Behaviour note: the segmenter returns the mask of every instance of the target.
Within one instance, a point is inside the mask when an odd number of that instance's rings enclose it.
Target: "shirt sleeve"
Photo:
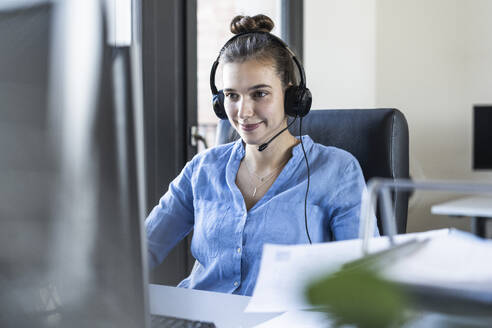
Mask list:
[[[366,190],[366,186],[363,174],[358,162],[353,158],[343,172],[338,185],[330,202],[331,206],[330,227],[332,231],[332,236],[334,240],[339,240],[354,239],[359,237],[359,228],[361,208],[362,199],[362,195]],[[379,236],[379,231],[375,223],[375,236]]]
[[[193,171],[193,161],[189,161],[185,166],[179,175],[170,183],[168,191],[162,196],[158,204],[153,209],[145,221],[145,228],[147,239],[149,263],[151,268],[161,263],[174,246],[180,241],[192,230],[194,222],[193,195],[191,179]]]

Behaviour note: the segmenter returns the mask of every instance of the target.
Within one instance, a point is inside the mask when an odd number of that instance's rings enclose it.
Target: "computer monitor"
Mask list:
[[[492,169],[492,105],[475,105],[473,109],[473,169],[477,170],[488,169]]]
[[[40,303],[40,298],[35,296],[50,288],[44,277],[50,266],[49,258],[52,222],[50,200],[55,188],[54,182],[57,176],[56,153],[49,143],[48,114],[48,93],[49,77],[47,64],[50,54],[52,19],[52,5],[45,3],[32,6],[23,1],[24,5],[20,6],[8,1],[0,4],[0,203],[0,327],[26,327],[31,319],[26,317],[24,313],[35,313]]]
[[[139,213],[136,130],[132,99],[134,85],[130,76],[130,47],[111,47],[104,39],[104,21],[102,1],[61,1],[23,0],[0,3],[0,308],[0,327],[142,327],[146,317],[145,281],[142,251],[142,218]]]

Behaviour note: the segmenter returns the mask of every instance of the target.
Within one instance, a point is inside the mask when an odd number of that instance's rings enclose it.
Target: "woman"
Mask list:
[[[197,261],[189,277],[182,281],[178,286],[222,292],[251,295],[257,278],[263,243],[294,244],[358,238],[358,231],[361,196],[365,183],[359,164],[353,156],[343,150],[314,143],[307,135],[297,139],[287,129],[287,113],[306,114],[310,105],[310,95],[302,94],[300,99],[292,100],[292,88],[297,98],[293,57],[284,43],[269,33],[274,25],[268,16],[258,15],[253,17],[236,16],[231,23],[231,30],[235,35],[223,48],[212,70],[212,90],[214,94],[214,108],[219,117],[226,117],[241,137],[238,141],[210,149],[195,156],[170,185],[168,190],[146,220],[146,226],[151,266],[160,263],[172,248],[193,229],[191,252]],[[215,73],[219,60],[223,66],[223,91],[217,91],[214,84]],[[305,190],[309,184],[309,197]]]

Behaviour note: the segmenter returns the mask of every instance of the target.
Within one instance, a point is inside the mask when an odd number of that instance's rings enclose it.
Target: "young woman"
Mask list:
[[[310,94],[299,94],[296,82],[294,65],[303,73],[302,67],[295,62],[292,53],[282,41],[269,33],[273,27],[273,21],[263,14],[252,17],[238,16],[231,21],[231,32],[236,34],[223,48],[212,70],[211,82],[214,95],[214,108],[219,117],[226,117],[240,136],[239,141],[212,148],[195,156],[184,168],[146,220],[146,228],[151,266],[160,263],[177,243],[193,230],[191,252],[197,261],[189,277],[182,281],[178,286],[246,295],[251,295],[257,278],[263,243],[294,244],[349,239],[358,237],[361,196],[366,184],[357,160],[346,151],[314,143],[307,134],[296,139],[287,129],[287,113],[301,116],[309,111]],[[214,82],[216,69],[219,62],[223,65],[223,90],[217,92]],[[308,197],[305,191],[310,183]]]

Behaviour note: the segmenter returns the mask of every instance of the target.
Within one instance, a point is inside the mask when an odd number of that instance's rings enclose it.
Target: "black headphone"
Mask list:
[[[268,36],[287,50],[291,55],[292,59],[297,67],[300,75],[300,84],[297,86],[290,86],[286,89],[284,99],[284,108],[287,115],[294,117],[303,117],[308,114],[311,107],[312,97],[310,90],[306,86],[304,69],[292,50],[278,37],[268,32],[262,31],[255,31],[251,32],[246,32],[237,34],[227,41],[220,51],[219,55],[213,64],[210,76],[210,85],[213,97],[213,108],[216,115],[221,119],[227,119],[227,117],[224,105],[224,94],[222,90],[217,90],[215,83],[215,76],[221,54],[228,45],[237,38],[243,35],[252,34],[264,34]]]

